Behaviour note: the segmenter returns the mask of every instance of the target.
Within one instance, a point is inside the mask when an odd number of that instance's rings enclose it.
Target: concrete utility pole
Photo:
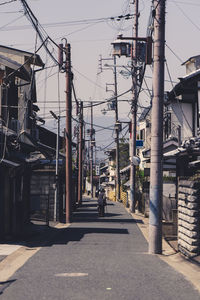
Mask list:
[[[119,130],[118,123],[119,125],[118,114],[118,110],[117,85],[117,79],[116,62],[116,56],[113,56],[114,64],[114,87],[115,105],[115,130],[116,138],[115,136],[116,150],[116,168],[117,188],[116,186],[117,192],[117,200],[120,201],[121,196],[120,185],[121,187],[120,176],[120,170],[119,147]]]
[[[164,88],[164,71],[165,49],[165,0],[154,0],[155,15],[154,20],[154,46],[153,69],[153,92],[152,111],[151,146],[151,157],[150,180],[150,207],[149,230],[149,252],[156,254],[162,254],[162,183],[163,173],[162,166],[163,132],[163,110]]]
[[[78,163],[79,161],[78,170],[78,204],[81,205],[82,203],[82,193],[83,169],[83,103],[82,101],[80,102],[79,121],[79,156]]]
[[[66,55],[65,69],[66,75],[66,223],[70,223],[71,221],[71,210],[72,196],[73,198],[72,191],[72,126],[71,122],[72,112],[72,82],[71,61],[71,49],[70,44],[66,43],[65,47]]]
[[[136,139],[137,129],[136,125],[137,121],[137,101],[138,96],[137,79],[137,44],[138,44],[137,40],[133,40],[132,61],[132,73],[133,93],[133,97],[131,113],[132,113],[131,122],[131,138],[130,143],[131,141],[130,150],[130,160],[131,164],[130,171],[130,207],[131,212],[135,212],[136,196],[135,185],[136,187],[136,168],[134,164],[133,163],[133,157],[136,156]],[[137,39],[138,37],[138,18],[139,14],[138,9],[138,0],[134,0],[134,22],[133,33],[133,37]]]
[[[93,132],[94,128],[93,130],[93,107],[91,102],[91,124],[90,139],[90,147],[91,151],[90,162],[90,174],[91,190],[91,196],[93,199],[93,134],[94,136]]]

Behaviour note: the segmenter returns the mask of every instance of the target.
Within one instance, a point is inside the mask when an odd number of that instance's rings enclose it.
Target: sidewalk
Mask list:
[[[162,244],[163,248],[163,252],[162,255],[159,255],[160,259],[161,259],[171,266],[180,273],[184,275],[195,287],[200,293],[200,256],[195,257],[191,259],[188,258],[184,256],[179,252],[175,251],[165,239],[163,238]],[[147,240],[148,243],[148,225],[149,219],[140,214],[136,214],[130,213],[135,220],[142,220],[143,224],[138,223],[138,226],[146,240]]]
[[[3,289],[2,299],[30,300],[41,299],[58,300],[56,299],[84,300],[93,299],[97,300],[112,299],[139,300],[147,299],[151,300],[169,299],[194,300],[199,299],[199,294],[192,284],[185,279],[185,273],[193,272],[194,280],[199,277],[196,267],[183,259],[177,263],[177,256],[169,246],[165,248],[162,256],[148,254],[148,244],[143,236],[147,237],[148,229],[147,219],[137,215],[131,216],[121,203],[108,202],[105,218],[98,217],[96,200],[87,199],[83,200],[83,204],[74,214],[74,221],[68,228],[61,224],[47,237],[45,243],[32,242],[32,250],[39,246],[39,250],[15,273],[9,278],[10,285]],[[1,264],[15,254],[19,252],[20,248],[0,263],[0,276],[1,274]],[[178,264],[185,270],[182,274],[178,273],[176,268]],[[20,256],[27,255],[28,250]],[[184,263],[188,264],[186,269]]]
[[[26,229],[23,233],[20,238],[14,238],[9,241],[5,243],[0,243],[0,295],[1,293],[1,283],[6,281],[28,260],[34,255],[43,247],[50,242],[51,239],[58,233],[58,229],[63,228],[67,228],[70,224],[63,224],[55,222],[50,222],[48,227],[45,222],[39,221],[34,221],[28,225],[27,225]]]
[[[27,225],[23,233],[20,237],[21,238],[11,238],[11,239],[4,242],[0,243],[0,262],[8,256],[10,255],[22,247],[26,247],[31,246],[32,243],[37,241],[39,243],[37,244],[42,243],[44,236],[47,236],[49,231],[51,230],[51,227],[55,227],[56,224],[52,223],[50,227],[46,226],[45,222],[39,221],[35,221]]]

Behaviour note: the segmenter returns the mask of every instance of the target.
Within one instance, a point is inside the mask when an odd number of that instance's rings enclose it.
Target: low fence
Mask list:
[[[123,202],[124,206],[127,206],[128,197],[127,192],[123,191],[122,186],[120,189],[120,200]],[[112,201],[116,201],[116,194],[115,190],[111,190],[109,191],[108,192],[108,199]]]
[[[198,180],[194,181],[189,179],[179,179],[178,207],[178,247],[181,252],[190,257],[195,256],[200,254],[200,208],[199,210],[200,204],[200,181]]]
[[[111,190],[109,191],[108,192],[108,199],[112,201],[116,201],[116,198],[115,191]]]

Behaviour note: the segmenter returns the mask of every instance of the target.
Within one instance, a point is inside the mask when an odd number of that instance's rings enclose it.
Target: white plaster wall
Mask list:
[[[167,197],[169,197],[169,194],[171,197],[175,197],[176,191],[176,187],[175,183],[170,183],[164,182],[163,185],[163,195]]]
[[[192,126],[193,122],[192,117],[192,104],[188,103],[183,103],[182,106],[184,114],[183,121],[183,138],[186,139],[192,136],[193,135],[192,132]],[[189,126],[188,124],[189,122]]]
[[[150,121],[148,118],[147,120],[143,120],[145,121],[139,123],[138,128],[139,131],[143,129],[145,129],[145,134],[144,147],[140,149],[138,149],[138,156],[139,156],[141,161],[140,165],[140,169],[144,169],[146,166],[146,162],[143,162],[147,159],[143,157],[142,151],[145,149],[149,149],[151,146],[151,126],[147,127],[147,122],[150,123]]]
[[[188,103],[182,103],[178,102],[172,104],[172,108],[173,112],[172,117],[172,125],[175,129],[179,124],[181,127],[181,139],[183,140],[188,138],[192,136],[192,104]]]

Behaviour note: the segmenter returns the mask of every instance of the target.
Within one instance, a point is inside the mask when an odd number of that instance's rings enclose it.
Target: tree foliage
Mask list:
[[[127,139],[120,139],[119,148],[119,155],[120,165],[120,169],[124,168],[125,167],[130,164],[129,157],[129,143],[125,140]]]

